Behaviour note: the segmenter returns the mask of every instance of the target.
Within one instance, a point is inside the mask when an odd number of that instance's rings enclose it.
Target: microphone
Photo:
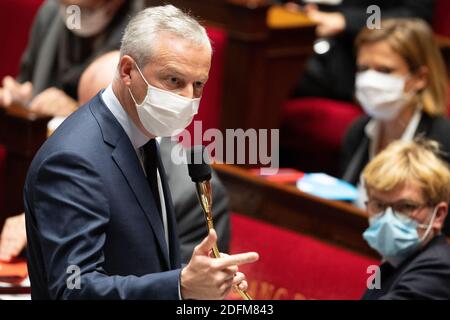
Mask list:
[[[208,231],[214,228],[212,213],[212,189],[210,181],[211,177],[211,168],[208,162],[210,162],[206,150],[205,146],[201,145],[193,146],[188,153],[188,169],[189,175],[196,186],[197,197],[203,210],[207,225]],[[236,285],[234,288],[244,300],[252,300],[252,299],[245,290],[240,290]],[[215,258],[220,258],[220,253],[216,244],[213,245],[213,254]]]

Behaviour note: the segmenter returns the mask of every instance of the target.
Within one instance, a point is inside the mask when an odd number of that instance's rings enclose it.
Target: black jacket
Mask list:
[[[355,185],[356,185],[363,169],[369,161],[369,139],[365,133],[365,127],[371,118],[366,115],[357,119],[348,130],[345,137],[341,153],[341,174],[343,179]],[[416,131],[415,136],[422,136],[426,138],[434,140],[440,143],[443,153],[442,158],[448,163],[450,163],[450,119],[443,117],[432,117],[422,112],[422,117]],[[447,218],[443,231],[446,235],[450,235],[450,218]]]
[[[365,127],[371,118],[366,115],[357,119],[346,132],[341,153],[341,173],[343,178],[352,184],[356,184],[359,180],[360,175],[363,169],[369,160],[369,154],[368,150],[369,144],[369,139],[365,133]],[[422,136],[426,138],[434,140],[440,143],[443,154],[443,159],[450,164],[450,119],[443,117],[432,117],[422,112],[422,116],[415,134],[415,136]],[[361,150],[362,152],[358,156],[358,150]]]
[[[362,298],[365,300],[404,300],[419,299],[450,300],[450,246],[444,236],[440,235],[431,240],[425,248],[406,260],[397,268],[395,268],[387,262],[380,265],[381,285],[380,289],[368,289]]]

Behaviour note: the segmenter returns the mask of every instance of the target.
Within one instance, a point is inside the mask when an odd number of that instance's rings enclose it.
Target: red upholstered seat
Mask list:
[[[288,155],[289,159],[287,165],[297,167],[304,171],[324,171],[336,174],[338,167],[339,152],[343,138],[347,129],[354,120],[363,113],[359,106],[349,103],[329,99],[310,97],[312,98],[300,98],[290,100],[284,105],[281,136],[281,144],[284,152]]]
[[[2,39],[2,53],[0,61],[0,87],[2,78],[7,75],[16,76],[19,71],[20,59],[28,41],[29,34],[34,16],[43,0],[2,0],[0,3],[0,39]],[[4,173],[6,154],[4,147],[0,144],[0,212],[3,212],[4,207],[4,190],[5,178]]]
[[[257,251],[260,255],[260,260],[253,264],[239,266],[246,275],[249,283],[249,294],[255,299],[359,299],[365,290],[368,276],[367,269],[368,265],[378,265],[378,261],[372,259],[321,241],[283,229],[237,214],[232,214],[231,219],[232,224],[231,253],[237,253],[251,251]],[[234,292],[232,297],[236,297]]]
[[[449,37],[450,37],[450,19],[448,19],[448,14],[450,11],[450,1],[446,0],[439,0],[435,2],[435,7],[433,21],[433,28],[436,33]]]
[[[17,76],[19,69],[20,59],[28,41],[29,34],[33,20],[38,8],[42,4],[43,0],[2,0],[0,3],[0,37],[2,40],[2,59],[0,59],[0,79],[7,75]]]
[[[1,144],[0,147],[0,213],[2,213],[4,209],[5,199],[4,200],[5,176],[5,167],[6,153],[5,149]]]
[[[312,132],[312,138],[314,143],[326,144],[332,148],[336,148],[340,147],[343,136],[349,124],[363,113],[359,106],[349,103],[320,98],[302,98],[288,101],[284,107],[284,111],[286,115],[284,119],[284,126],[292,132],[297,134],[298,138]],[[298,141],[307,143],[311,144],[307,141]]]
[[[313,97],[306,98],[291,99],[284,105],[281,135],[281,146],[284,157],[283,166],[296,167],[306,172],[317,171],[321,171],[328,172],[332,174],[338,174],[338,170],[340,151],[345,133],[354,120],[364,113],[358,105],[335,100]],[[449,102],[448,114],[450,117],[450,104]]]

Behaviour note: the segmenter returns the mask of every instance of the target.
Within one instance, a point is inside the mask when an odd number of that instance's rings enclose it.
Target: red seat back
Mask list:
[[[379,265],[377,261],[318,240],[251,219],[234,213],[231,218],[232,226],[231,253],[237,253],[251,251],[259,252],[260,260],[253,264],[239,266],[246,275],[249,283],[249,293],[255,299],[359,299],[365,291],[368,275],[367,270],[368,265]],[[238,298],[233,294],[232,298]]]
[[[0,39],[2,39],[2,53],[0,61],[0,86],[2,86],[1,81],[6,75],[17,76],[19,72],[20,59],[28,41],[29,35],[34,17],[43,0],[2,0],[0,3]],[[3,212],[4,206],[5,171],[6,152],[3,146],[0,145],[0,212]]]
[[[433,28],[436,33],[449,37],[450,37],[450,19],[448,18],[448,14],[450,11],[450,1],[446,0],[437,0],[435,4],[435,7],[433,19]]]
[[[218,28],[206,27],[208,35],[211,40],[213,48],[213,53],[209,78],[204,90],[198,114],[194,118],[194,120],[187,129],[191,135],[191,139],[193,140],[194,127],[194,121],[201,121],[202,133],[208,129],[213,128],[219,128],[220,124],[221,102],[222,92],[225,50],[227,42],[227,36],[225,31]],[[190,143],[183,141],[183,145],[187,146],[197,144],[192,140],[192,143]]]
[[[446,0],[437,0],[435,4],[435,9],[433,19],[433,30],[438,34],[443,36],[450,37],[450,19],[448,19],[448,14],[450,11],[450,1]],[[448,110],[448,114],[450,117],[450,98],[449,101]],[[450,94],[450,84],[449,86],[449,96]],[[449,68],[449,66],[446,67]]]
[[[343,138],[347,130],[355,119],[363,113],[360,107],[351,103],[328,99],[315,97],[289,99],[283,108],[283,115],[281,135],[281,145],[284,157],[282,165],[287,166],[292,166],[306,172],[320,171],[334,175],[338,174],[338,161]]]
[[[0,145],[0,214],[3,213],[5,206],[4,208],[5,202],[4,196],[5,188],[5,169],[6,153],[5,149],[3,145]]]
[[[7,75],[17,76],[19,71],[20,59],[27,43],[33,20],[38,8],[42,4],[43,0],[2,0],[0,3],[0,37],[2,40],[2,59],[0,59],[0,80]]]

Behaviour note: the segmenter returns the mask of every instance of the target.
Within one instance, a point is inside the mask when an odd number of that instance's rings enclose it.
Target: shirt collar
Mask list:
[[[112,89],[111,83],[105,90],[102,94],[102,98],[104,102],[108,108],[112,113],[118,121],[126,133],[130,140],[133,146],[136,150],[140,148],[150,140],[146,135],[139,130],[132,120],[128,115],[123,107],[117,98]]]
[[[372,118],[366,125],[364,129],[366,135],[369,139],[370,143],[369,144],[369,159],[372,159],[375,155],[375,149],[378,144],[379,135],[380,129],[380,121]],[[400,140],[405,141],[411,141],[414,137],[419,125],[420,121],[422,117],[422,108],[417,108],[407,126],[404,131]]]

